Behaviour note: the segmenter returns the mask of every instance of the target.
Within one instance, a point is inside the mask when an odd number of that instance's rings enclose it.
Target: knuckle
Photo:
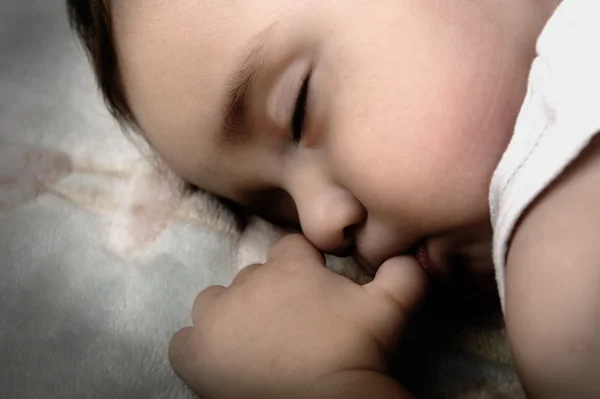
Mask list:
[[[306,240],[301,234],[294,233],[296,234],[290,234],[286,235],[281,238],[273,245],[272,250],[283,250],[300,245],[305,244]]]
[[[169,343],[168,350],[168,357],[169,361],[174,368],[178,369],[183,357],[189,352],[190,338],[193,330],[189,327],[185,327],[174,334]]]
[[[225,289],[223,286],[218,285],[214,285],[206,288],[199,294],[198,295],[196,299],[197,301],[204,297],[211,296],[219,294]]]
[[[254,264],[245,267],[237,273],[232,282],[232,285],[242,284],[249,279],[251,275],[255,273],[257,269],[258,269],[263,265],[258,264]]]
[[[203,307],[204,303],[211,299],[216,297],[222,293],[226,288],[222,286],[214,285],[215,286],[210,286],[206,288],[197,295],[192,306],[192,313],[195,314],[199,313],[199,310]]]
[[[314,257],[322,262],[326,261],[324,255],[320,252],[308,241],[304,235],[300,234],[290,234],[283,237],[271,247],[268,253],[268,259],[271,260],[278,258],[290,258],[296,260],[308,259]]]

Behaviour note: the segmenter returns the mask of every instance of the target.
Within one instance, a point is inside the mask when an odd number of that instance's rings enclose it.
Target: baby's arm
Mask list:
[[[541,197],[529,210],[516,232],[508,255],[506,305],[506,317],[508,334],[519,374],[530,398],[600,398],[600,139],[595,139],[585,152]]]

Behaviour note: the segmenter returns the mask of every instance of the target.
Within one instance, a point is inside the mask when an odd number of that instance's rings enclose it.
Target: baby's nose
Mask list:
[[[350,256],[355,245],[355,231],[364,221],[366,213],[361,203],[348,193],[340,190],[339,192],[327,194],[320,197],[309,200],[304,204],[298,203],[298,209],[303,232],[310,241],[321,251],[338,256]]]

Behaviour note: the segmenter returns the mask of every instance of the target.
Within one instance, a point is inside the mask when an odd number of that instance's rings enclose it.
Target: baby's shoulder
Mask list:
[[[527,213],[550,198],[549,206],[537,211],[548,209],[557,212],[569,203],[561,204],[563,196],[554,196],[555,187],[563,187],[567,190],[580,189],[585,191],[584,195],[593,198],[598,196],[598,190],[585,181],[593,181],[594,170],[582,174],[580,170],[588,170],[580,165],[597,164],[597,136],[600,131],[600,23],[600,2],[587,0],[564,0],[546,26],[537,43],[537,56],[532,65],[526,95],[517,119],[512,138],[493,175],[490,187],[490,209],[494,231],[494,244],[493,253],[500,296],[504,300],[504,275],[507,257],[518,225],[527,217]],[[559,183],[566,180],[571,183]]]
[[[529,382],[528,388],[544,390],[553,385],[561,387],[561,391],[570,393],[561,397],[599,397],[586,394],[593,391],[598,392],[597,376],[580,372],[573,374],[571,370],[595,370],[599,360],[597,348],[600,343],[596,329],[600,304],[600,180],[600,139],[597,135],[580,155],[528,208],[517,227],[509,250],[506,271],[506,323],[512,349],[521,371],[521,377]]]

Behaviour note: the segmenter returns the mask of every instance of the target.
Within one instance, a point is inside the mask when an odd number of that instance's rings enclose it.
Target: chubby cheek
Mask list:
[[[476,103],[465,101],[464,93],[447,89],[445,98],[431,98],[411,104],[411,112],[386,113],[373,111],[354,121],[332,148],[332,155],[343,183],[367,208],[370,214],[377,214],[384,218],[397,218],[405,223],[414,220],[413,224],[429,229],[453,228],[486,216],[488,191],[491,176],[505,146],[506,139],[499,136],[499,132],[487,129],[486,110]]]

